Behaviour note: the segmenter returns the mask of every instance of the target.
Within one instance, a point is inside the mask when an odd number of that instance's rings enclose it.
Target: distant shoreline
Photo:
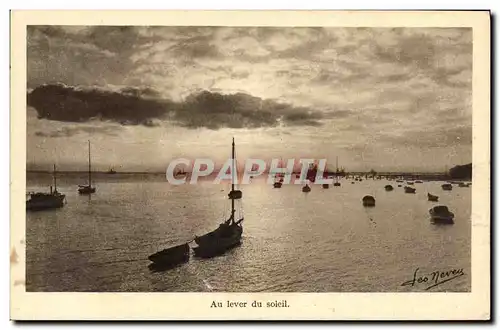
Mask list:
[[[108,175],[129,174],[160,174],[165,175],[165,172],[118,172],[110,173],[106,171],[92,171],[93,174],[104,174]],[[57,173],[60,174],[86,174],[89,172],[87,171],[62,171],[58,170]],[[26,173],[37,173],[52,174],[52,171],[42,170],[27,170]]]
[[[436,176],[449,177],[449,175],[444,173],[436,172],[377,172],[375,176]],[[118,174],[158,174],[165,175],[165,172],[153,172],[127,171],[110,173],[106,171],[92,171],[93,174],[120,175]],[[345,173],[350,176],[356,175],[357,176],[370,176],[373,174],[369,172],[356,171]],[[57,173],[62,174],[85,174],[89,172],[85,171],[57,171]],[[26,173],[44,173],[51,174],[53,171],[41,170],[27,170]],[[326,172],[326,174],[331,175],[335,175],[335,172]],[[300,174],[300,172],[292,172],[291,175]],[[186,176],[192,173],[190,172],[185,172]],[[269,174],[269,172],[265,172],[260,175]]]

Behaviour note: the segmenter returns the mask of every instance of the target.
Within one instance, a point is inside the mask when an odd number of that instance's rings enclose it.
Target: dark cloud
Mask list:
[[[35,108],[39,118],[65,122],[86,122],[92,119],[117,122],[123,125],[143,125],[149,127],[158,126],[163,121],[168,121],[181,126],[191,128],[205,127],[211,129],[218,129],[223,127],[242,128],[273,127],[281,123],[290,126],[319,126],[324,117],[323,113],[307,107],[297,107],[290,104],[280,103],[273,100],[266,100],[243,93],[227,94],[206,91],[202,91],[191,94],[182,103],[159,98],[159,93],[151,88],[140,88],[132,87],[124,88],[118,91],[110,91],[93,88],[76,88],[60,84],[39,86],[28,94],[28,105]],[[343,116],[350,114],[345,111],[337,111],[332,115]],[[60,132],[56,135],[66,134]]]
[[[84,122],[94,118],[99,118],[103,120],[110,120],[118,122],[125,125],[128,124],[132,125],[145,124],[149,120],[156,118],[160,118],[172,107],[172,103],[167,101],[150,98],[139,97],[136,89],[132,95],[128,89],[123,92],[114,92],[88,88],[84,89],[77,89],[72,87],[61,85],[43,85],[34,89],[28,96],[28,104],[36,109],[39,118],[68,122]]]
[[[59,130],[49,132],[37,131],[35,132],[35,136],[42,137],[58,138],[61,137],[70,137],[81,133],[96,134],[104,134],[110,136],[116,136],[120,128],[115,126],[105,127],[91,127],[85,126],[87,127],[64,127]]]

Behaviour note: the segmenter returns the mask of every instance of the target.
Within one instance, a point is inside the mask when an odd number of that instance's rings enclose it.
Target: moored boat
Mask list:
[[[404,187],[405,193],[415,193],[416,191],[416,189],[411,187],[406,186]]]
[[[58,192],[57,189],[56,168],[54,164],[53,176],[54,188],[53,190],[51,185],[49,193],[36,192],[28,193],[29,198],[26,202],[26,211],[35,211],[60,208],[64,206],[66,200],[65,195]]]
[[[437,202],[439,197],[431,194],[430,193],[426,194],[428,195],[428,201],[435,201]]]
[[[166,268],[175,266],[189,261],[190,253],[189,246],[188,242],[183,244],[179,245],[162,250],[151,255],[147,258],[154,264],[150,268]]]
[[[336,187],[341,186],[341,184],[338,180],[339,174],[340,174],[338,164],[338,155],[336,158],[336,171],[335,176],[336,182],[332,185]]]
[[[362,200],[363,204],[363,206],[368,207],[374,207],[375,205],[375,198],[373,196],[369,195],[365,196],[364,196]]]
[[[453,187],[452,188],[452,184],[448,183],[444,184],[441,185],[441,186],[443,190],[451,191]]]
[[[230,217],[219,225],[219,227],[212,231],[201,236],[197,236],[194,240],[197,245],[193,250],[196,256],[204,258],[210,258],[222,254],[230,249],[240,245],[243,231],[242,223],[244,219],[241,212],[237,216],[235,205],[236,201],[242,200],[242,191],[235,189],[235,145],[233,137],[232,148],[232,161],[233,165],[231,169],[232,179],[231,186],[231,190],[228,197],[231,202],[231,213]]]
[[[90,141],[88,141],[88,184],[86,185],[79,185],[78,192],[79,194],[86,195],[90,194],[95,193],[96,189],[95,187],[92,187],[91,174],[91,165],[90,146]]]
[[[439,205],[434,207],[429,210],[429,215],[430,213],[432,222],[436,223],[449,224],[453,224],[454,222],[454,213],[449,211],[448,207],[443,205]]]

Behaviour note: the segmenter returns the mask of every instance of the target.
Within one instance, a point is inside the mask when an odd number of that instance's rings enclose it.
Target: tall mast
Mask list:
[[[338,156],[336,156],[336,182],[338,182],[339,169],[338,166]]]
[[[58,191],[57,190],[57,186],[56,173],[56,167],[54,163],[53,165],[53,172],[54,188],[54,192]]]
[[[232,147],[232,173],[231,192],[235,191],[234,190],[234,182],[235,162],[235,145],[234,138],[233,136]],[[234,198],[231,198],[231,222],[234,223],[235,209],[235,205]]]
[[[88,142],[88,173],[89,187],[91,187],[91,164],[90,147],[90,139]]]

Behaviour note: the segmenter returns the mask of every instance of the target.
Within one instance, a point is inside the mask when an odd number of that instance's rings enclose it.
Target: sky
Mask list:
[[[112,167],[119,171],[163,171],[174,158],[209,158],[220,165],[231,156],[231,138],[235,138],[238,163],[244,163],[247,158],[272,159],[306,158],[325,159],[334,169],[336,161],[348,171],[442,171],[455,165],[470,163],[472,158],[472,30],[468,28],[405,28],[239,27],[55,26],[29,26],[27,33],[27,169],[50,170],[54,162],[60,170],[85,170],[87,165],[87,143],[91,141],[92,161],[94,170],[107,170]]]

